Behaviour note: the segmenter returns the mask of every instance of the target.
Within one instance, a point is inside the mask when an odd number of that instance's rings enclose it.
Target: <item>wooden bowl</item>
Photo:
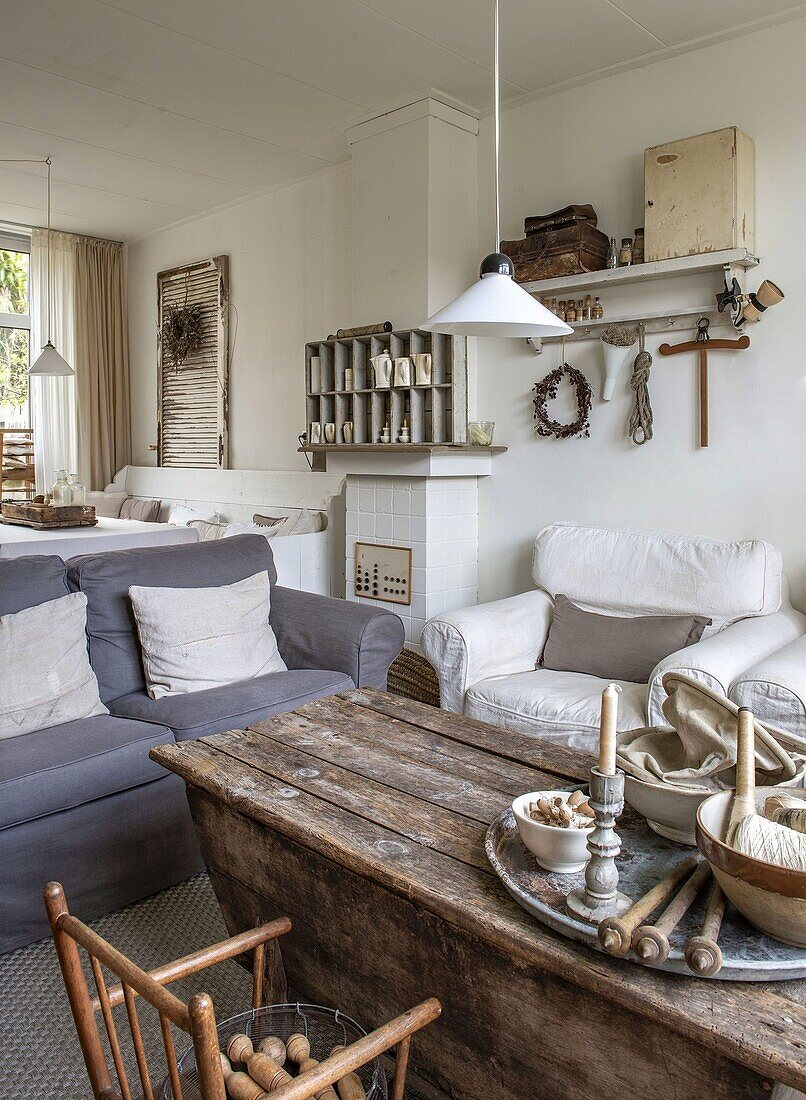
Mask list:
[[[724,893],[749,922],[765,933],[783,942],[806,949],[806,871],[791,870],[742,854],[724,842],[733,799],[733,790],[714,793],[702,803],[697,812],[696,835],[698,846],[709,863]],[[756,788],[756,805],[762,814],[767,797],[785,792],[802,799],[804,789],[796,787],[786,788],[778,786]]]

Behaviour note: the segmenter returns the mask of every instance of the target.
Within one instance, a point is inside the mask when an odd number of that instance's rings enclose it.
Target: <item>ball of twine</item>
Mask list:
[[[631,346],[636,342],[638,335],[636,328],[628,325],[614,323],[607,326],[601,336],[602,342],[618,347],[627,347]]]

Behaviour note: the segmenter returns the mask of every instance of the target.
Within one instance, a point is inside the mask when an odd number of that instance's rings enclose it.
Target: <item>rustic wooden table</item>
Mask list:
[[[359,689],[237,731],[151,750],[153,758],[184,778],[203,853],[228,927],[232,933],[285,913],[295,926],[281,948],[290,983],[309,998],[345,1010],[369,1028],[432,994],[444,1003],[443,1019],[418,1037],[413,1052],[415,1068],[456,1099],[517,1100],[617,1097],[621,1100],[769,1097],[773,1080],[806,1090],[806,983],[735,984],[672,976],[606,957],[542,927],[510,899],[484,859],[484,837],[489,824],[517,793],[587,778],[587,758],[513,733],[383,693]]]

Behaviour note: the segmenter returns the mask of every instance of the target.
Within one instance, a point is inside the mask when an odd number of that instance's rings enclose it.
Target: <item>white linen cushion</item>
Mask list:
[[[187,526],[193,521],[201,521],[209,523],[217,523],[219,519],[218,513],[211,509],[202,508],[196,509],[180,504],[171,504],[168,511],[167,522],[175,526]]]
[[[0,617],[0,738],[8,738],[109,712],[100,700],[97,679],[89,663],[86,633],[86,596],[82,593],[73,593],[48,602]]]
[[[124,501],[128,498],[128,491],[106,491],[92,491],[86,493],[86,504],[94,506],[98,517],[113,518],[118,518]]]
[[[132,585],[129,589],[141,646],[148,694],[154,699],[209,689],[283,670],[287,667],[279,653],[275,636],[269,623],[270,589],[268,573],[264,571],[232,584],[210,588],[157,588]]]
[[[466,694],[464,711],[466,715],[508,729],[532,735],[553,743],[593,752],[598,742],[602,692],[608,684],[607,680],[585,674],[538,669],[483,680],[472,686]],[[618,730],[628,730],[645,725],[646,685],[618,681],[622,689],[619,699]]]
[[[553,596],[561,592],[584,608],[626,615],[649,614],[697,614],[713,619],[704,636],[718,632],[725,624],[744,617],[771,614],[781,606],[784,584],[780,551],[763,541],[729,543],[695,536],[599,528],[559,522],[540,530],[534,543],[533,576],[537,585]]]
[[[257,513],[253,516],[253,521],[261,527],[271,529],[273,537],[306,534],[322,531],[325,527],[325,515],[321,512],[300,508],[289,510],[286,514],[278,515],[269,515]]]

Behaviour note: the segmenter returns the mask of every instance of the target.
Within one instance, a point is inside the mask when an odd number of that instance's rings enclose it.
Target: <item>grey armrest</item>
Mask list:
[[[362,604],[276,586],[272,590],[270,619],[281,655],[290,669],[309,668],[326,669],[343,672],[351,677],[356,686],[385,689],[388,667],[403,648],[404,628],[399,616],[383,609],[370,608]]]

